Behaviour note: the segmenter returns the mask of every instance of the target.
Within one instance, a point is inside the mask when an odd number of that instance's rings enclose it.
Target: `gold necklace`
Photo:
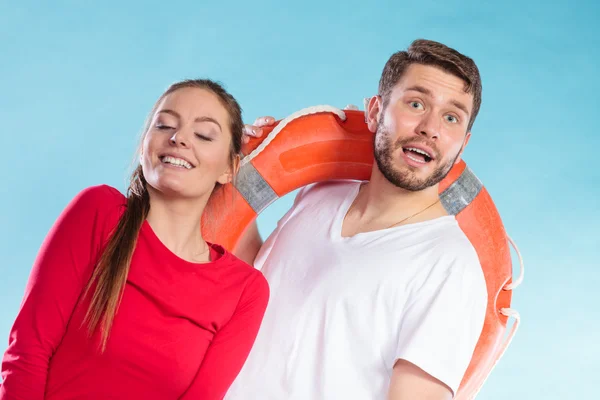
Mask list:
[[[391,228],[404,222],[424,212],[435,205],[440,201],[439,197],[436,201],[420,211],[402,220],[391,225],[386,228],[387,229]]]
[[[439,197],[436,201],[425,208],[393,224],[383,229],[389,229],[406,221],[424,212],[440,202],[440,201]],[[348,212],[349,213],[354,207],[356,203],[356,199],[355,199]]]

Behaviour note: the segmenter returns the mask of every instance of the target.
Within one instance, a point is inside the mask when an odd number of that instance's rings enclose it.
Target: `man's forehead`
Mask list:
[[[400,95],[406,92],[411,91],[418,92],[430,97],[443,99],[448,102],[458,102],[465,105],[469,111],[468,114],[472,111],[474,97],[472,93],[466,91],[467,85],[465,81],[459,77],[438,67],[419,64],[414,64],[409,66],[401,78],[394,87],[393,91]]]

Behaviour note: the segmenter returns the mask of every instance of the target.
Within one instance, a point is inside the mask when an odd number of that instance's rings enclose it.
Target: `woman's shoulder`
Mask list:
[[[237,271],[237,276],[241,275],[243,278],[245,290],[246,292],[250,292],[268,297],[269,295],[269,287],[266,279],[260,270],[257,269],[237,257],[232,253],[217,244],[211,244],[212,248],[221,254],[220,258],[222,262],[226,264]]]
[[[93,212],[102,212],[116,209],[126,204],[126,198],[120,191],[113,187],[105,184],[88,187],[80,191],[71,202],[71,207],[76,207]]]
[[[105,184],[90,186],[80,191],[77,196],[81,198],[81,200],[91,202],[99,202],[118,203],[124,203],[126,198],[119,190],[109,185]]]
[[[71,201],[67,207],[63,212],[63,216],[72,216],[80,226],[82,228],[86,226],[99,228],[110,231],[118,221],[125,208],[126,202],[126,197],[115,188],[108,185],[103,184],[88,187],[80,191]]]

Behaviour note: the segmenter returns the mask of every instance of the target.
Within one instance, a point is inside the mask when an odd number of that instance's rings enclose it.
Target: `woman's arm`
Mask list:
[[[216,333],[207,351],[194,381],[181,399],[219,400],[223,398],[232,383],[239,373],[248,356],[256,337],[266,309],[269,297],[269,288],[265,279],[258,271],[246,287],[234,314],[228,323]]]
[[[21,307],[10,333],[9,346],[2,361],[2,377],[4,381],[0,389],[0,400],[17,399],[44,399],[49,361],[62,339],[74,308],[91,273],[100,241],[97,236],[99,226],[103,223],[99,209],[106,206],[106,195],[115,197],[108,186],[87,188],[76,196],[62,213],[46,237],[33,266],[25,292]]]

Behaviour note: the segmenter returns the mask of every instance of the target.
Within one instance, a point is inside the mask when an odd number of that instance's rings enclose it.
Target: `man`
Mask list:
[[[263,247],[255,225],[244,237],[237,253],[263,271],[271,287],[271,299],[256,342],[246,363],[226,398],[230,400],[245,399],[275,400],[292,399],[312,400],[327,399],[449,399],[456,393],[483,327],[487,297],[485,281],[476,252],[452,216],[448,215],[438,196],[438,184],[459,160],[468,141],[481,101],[481,82],[478,69],[471,59],[437,42],[417,40],[407,50],[396,53],[387,62],[379,82],[379,94],[369,101],[366,113],[368,127],[374,134],[375,161],[369,182],[339,181],[311,185],[300,191],[291,210],[282,219]]]

